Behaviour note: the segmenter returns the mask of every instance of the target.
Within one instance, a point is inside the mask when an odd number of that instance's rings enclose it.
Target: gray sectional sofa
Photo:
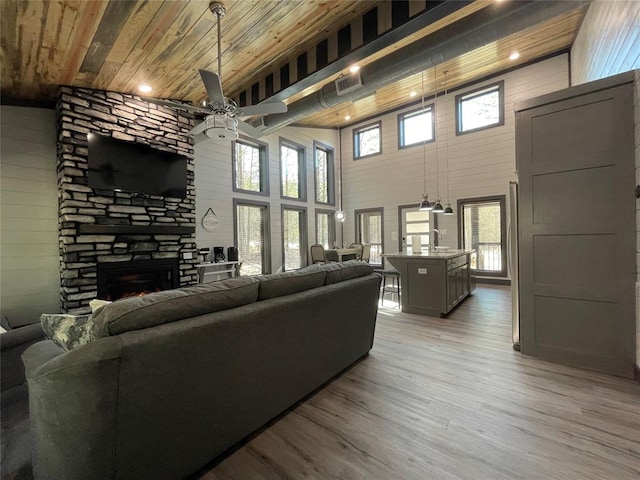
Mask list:
[[[253,277],[242,277],[117,301],[98,309],[92,317],[93,341],[67,351],[48,340],[33,345],[23,354],[29,390],[36,479],[181,479],[199,469],[367,354],[373,346],[380,278],[367,263],[354,261],[311,266],[297,271]]]

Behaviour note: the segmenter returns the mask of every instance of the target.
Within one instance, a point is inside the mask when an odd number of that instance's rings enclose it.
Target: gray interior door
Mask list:
[[[519,207],[520,328],[522,353],[576,366],[632,377],[635,354],[635,264],[634,129],[632,76],[621,75],[522,103],[517,106],[517,159],[520,198]]]

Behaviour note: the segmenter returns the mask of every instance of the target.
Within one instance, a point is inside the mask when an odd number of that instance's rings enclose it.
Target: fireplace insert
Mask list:
[[[125,297],[138,296],[153,292],[177,288],[179,284],[179,263],[177,259],[160,259],[138,260],[126,262],[112,262],[97,263],[97,298],[112,301]]]

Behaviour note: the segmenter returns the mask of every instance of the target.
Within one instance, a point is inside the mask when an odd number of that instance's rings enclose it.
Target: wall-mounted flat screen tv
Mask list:
[[[112,190],[130,192],[167,197],[183,198],[186,196],[188,159],[184,156],[175,153],[159,150],[143,144],[125,141],[102,135],[90,133],[88,137],[88,185],[95,189]]]

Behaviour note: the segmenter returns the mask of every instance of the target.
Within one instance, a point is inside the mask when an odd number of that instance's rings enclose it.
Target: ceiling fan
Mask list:
[[[146,98],[144,100],[178,109],[189,111],[204,116],[203,120],[187,133],[194,136],[203,133],[208,137],[224,140],[234,140],[238,138],[238,130],[252,137],[257,138],[261,136],[263,132],[238,118],[279,113],[286,113],[287,105],[281,101],[266,101],[257,105],[242,107],[238,107],[234,101],[224,96],[222,89],[222,57],[220,21],[227,11],[221,2],[211,2],[209,8],[212,13],[217,16],[218,50],[218,74],[204,70],[198,70],[207,92],[208,101],[204,101],[201,107],[169,100]]]

